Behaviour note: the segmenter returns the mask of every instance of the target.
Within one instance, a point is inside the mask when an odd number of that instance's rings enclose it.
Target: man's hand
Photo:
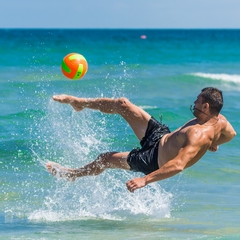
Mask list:
[[[208,150],[212,152],[216,152],[218,150],[218,146],[210,146]]]
[[[147,185],[146,182],[145,178],[135,178],[131,180],[126,183],[126,185],[129,191],[133,193],[135,190],[146,186]]]

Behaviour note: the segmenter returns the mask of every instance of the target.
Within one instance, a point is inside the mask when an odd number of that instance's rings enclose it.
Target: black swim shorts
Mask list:
[[[141,148],[137,148],[132,150],[129,154],[127,158],[127,161],[130,167],[130,170],[137,172],[141,172],[147,175],[148,174],[158,169],[159,169],[158,162],[158,148],[160,139],[166,134],[171,132],[170,131],[168,127],[169,126],[163,125],[154,118],[152,116],[150,120],[149,120],[147,129],[145,135],[141,141],[140,142]]]

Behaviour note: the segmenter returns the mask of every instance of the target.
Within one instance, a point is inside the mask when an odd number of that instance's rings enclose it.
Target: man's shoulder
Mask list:
[[[221,123],[222,128],[225,128],[228,122],[228,121],[224,115],[220,114],[219,114],[218,118],[220,123]]]
[[[191,126],[187,129],[186,134],[187,137],[190,142],[195,142],[199,144],[207,144],[212,140],[214,136],[214,132],[209,130],[207,130],[201,125],[194,125],[196,126]]]

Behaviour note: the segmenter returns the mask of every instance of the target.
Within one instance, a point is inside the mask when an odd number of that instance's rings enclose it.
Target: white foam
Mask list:
[[[88,219],[100,219],[120,221],[129,218],[140,215],[149,216],[157,218],[169,218],[170,216],[171,202],[172,194],[166,192],[157,184],[152,184],[142,189],[136,191],[133,194],[127,191],[124,182],[121,181],[107,174],[100,180],[95,179],[95,180],[86,181],[81,184],[80,182],[74,186],[70,185],[66,186],[58,184],[57,189],[45,199],[43,207],[32,212],[28,217],[29,220],[54,222],[59,221],[79,220]],[[111,180],[115,181],[109,184]]]
[[[208,73],[196,72],[198,73],[192,73],[191,75],[197,76],[199,77],[206,78],[214,80],[226,81],[229,82],[240,83],[240,75],[234,74],[233,75],[229,74],[221,73],[217,74],[216,72],[216,74]]]

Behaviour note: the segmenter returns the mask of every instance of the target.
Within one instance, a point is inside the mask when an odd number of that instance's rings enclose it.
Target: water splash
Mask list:
[[[49,175],[52,182],[49,192],[45,197],[42,207],[31,212],[28,217],[31,220],[60,221],[73,220],[87,218],[98,218],[119,220],[140,214],[161,217],[170,217],[171,200],[172,195],[163,190],[157,182],[137,191],[133,194],[128,192],[125,184],[129,179],[142,174],[119,170],[107,170],[102,174],[95,177],[86,177],[78,179],[73,183],[57,179]],[[41,165],[45,164],[46,159],[55,161],[65,166],[78,167],[84,165],[94,159],[100,153],[114,150],[121,151],[121,145],[116,148],[115,139],[124,137],[119,132],[115,132],[116,129],[124,129],[125,122],[118,118],[120,116],[106,115],[86,109],[80,113],[76,113],[71,110],[69,105],[63,105],[50,101],[48,107],[48,113],[39,123],[42,127],[37,126],[38,132],[34,132],[44,140],[42,144],[34,146],[34,155]]]

